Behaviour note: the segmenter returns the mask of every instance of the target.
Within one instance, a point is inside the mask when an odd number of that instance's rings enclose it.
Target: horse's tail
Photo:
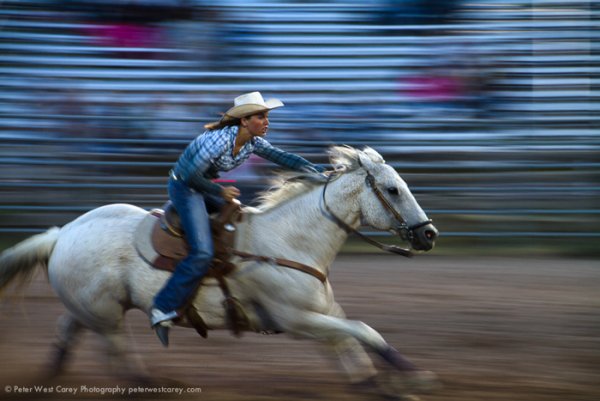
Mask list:
[[[19,285],[25,285],[31,280],[35,272],[38,267],[46,269],[51,254],[58,239],[60,228],[54,227],[43,233],[39,234],[25,240],[6,250],[0,254],[0,294],[13,281],[17,280]]]

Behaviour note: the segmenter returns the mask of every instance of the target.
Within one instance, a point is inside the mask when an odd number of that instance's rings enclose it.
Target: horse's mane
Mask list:
[[[312,189],[317,186],[323,185],[326,181],[323,175],[318,173],[300,173],[278,172],[272,181],[269,189],[259,194],[258,200],[259,202],[258,209],[263,212],[273,208]],[[362,150],[358,150],[349,146],[333,146],[328,151],[330,162],[334,167],[337,172],[342,173],[350,172],[360,168],[359,158],[359,154],[366,156],[375,163],[386,163],[381,155],[370,147],[367,147]]]

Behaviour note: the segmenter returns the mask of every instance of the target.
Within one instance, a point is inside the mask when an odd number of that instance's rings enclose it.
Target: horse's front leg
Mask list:
[[[374,369],[370,363],[365,362],[368,357],[356,342],[366,345],[378,354],[388,363],[402,373],[402,377],[399,383],[399,390],[404,393],[430,391],[438,385],[436,376],[431,372],[420,369],[387,343],[383,337],[375,330],[363,322],[314,312],[302,311],[286,314],[286,318],[277,321],[285,331],[291,334],[324,342],[334,347],[341,358],[340,360],[346,371],[360,379],[364,379],[373,375]],[[360,365],[352,366],[352,362],[359,361]]]
[[[373,382],[377,374],[377,371],[373,364],[372,360],[366,352],[364,348],[355,338],[348,335],[341,336],[336,336],[329,340],[324,340],[338,359],[340,365],[351,383],[368,383]],[[347,318],[345,313],[339,304],[333,302],[327,314],[343,319]]]
[[[325,341],[329,348],[337,358],[340,366],[346,374],[351,383],[365,383],[373,380],[377,376],[377,371],[371,359],[357,340],[349,336],[345,338],[337,337],[333,339]]]

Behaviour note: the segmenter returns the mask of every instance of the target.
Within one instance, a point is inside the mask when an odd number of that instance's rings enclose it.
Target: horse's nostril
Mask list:
[[[425,235],[428,240],[432,240],[435,239],[436,235],[434,231],[430,230],[426,230],[425,233]]]

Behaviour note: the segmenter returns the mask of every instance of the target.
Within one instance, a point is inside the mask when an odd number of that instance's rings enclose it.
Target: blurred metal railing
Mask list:
[[[146,49],[93,45],[83,31],[91,25],[52,2],[6,1],[0,8],[0,231],[2,239],[43,230],[49,225],[63,225],[84,212],[107,203],[128,202],[147,208],[159,207],[166,199],[166,172],[189,141],[239,93],[257,89],[283,99],[288,106],[273,114],[270,136],[273,143],[326,165],[326,149],[333,144],[374,147],[399,171],[446,238],[465,239],[470,246],[476,238],[535,240],[547,238],[593,243],[600,234],[598,198],[600,186],[598,89],[600,62],[590,49],[600,37],[597,27],[597,12],[588,1],[470,1],[452,23],[435,25],[379,24],[370,4],[292,4],[270,1],[268,11],[262,4],[229,4],[210,8],[220,14],[216,51],[224,57],[211,64],[210,49],[180,47],[186,43],[162,43]],[[435,63],[442,53],[461,54],[466,44],[466,54],[490,81],[483,117],[464,98],[442,115],[406,95],[406,79]],[[249,203],[256,192],[267,188],[272,166],[265,162],[233,175]],[[154,57],[142,58],[149,51]]]

